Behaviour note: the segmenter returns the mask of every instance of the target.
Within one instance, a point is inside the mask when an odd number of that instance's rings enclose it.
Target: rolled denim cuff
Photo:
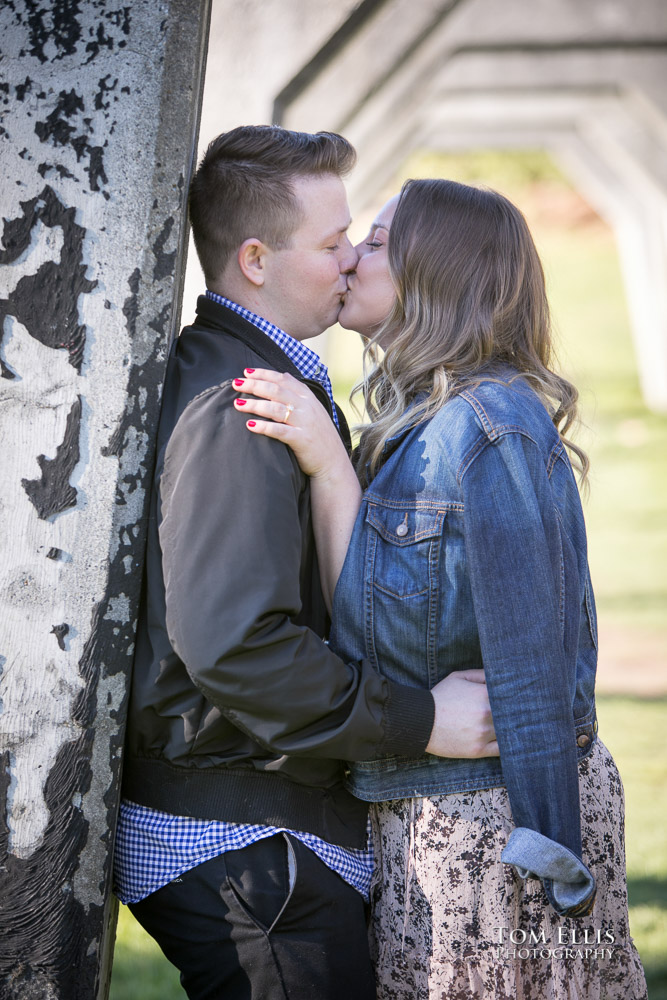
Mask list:
[[[596,889],[594,878],[582,861],[571,851],[562,845],[531,829],[520,827],[513,830],[501,855],[502,862],[514,865],[522,878],[537,877],[542,880],[549,901],[559,915],[572,917],[589,915],[595,899]]]

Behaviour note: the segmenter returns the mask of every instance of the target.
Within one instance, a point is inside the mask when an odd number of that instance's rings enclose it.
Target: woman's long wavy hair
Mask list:
[[[387,261],[397,297],[391,313],[364,350],[364,377],[352,393],[362,392],[370,423],[362,426],[357,467],[368,482],[379,468],[385,442],[398,433],[430,418],[449,398],[485,377],[508,378],[493,370],[501,365],[510,365],[540,396],[584,481],[590,464],[584,452],[565,437],[577,418],[577,389],[551,368],[553,354],[550,318],[542,266],[524,217],[515,206],[499,193],[446,180],[408,180],[404,185],[389,232]],[[379,348],[381,341],[388,345],[382,357]]]

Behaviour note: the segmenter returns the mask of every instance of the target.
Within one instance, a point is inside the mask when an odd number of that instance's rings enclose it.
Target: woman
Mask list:
[[[301,382],[273,372],[248,372],[238,409],[265,419],[247,421],[250,430],[288,443],[312,480],[313,509],[325,588],[333,599],[331,644],[347,659],[368,658],[389,677],[429,688],[451,671],[483,663],[501,759],[390,758],[350,764],[349,786],[371,805],[378,869],[371,931],[381,998],[458,997],[637,999],[647,995],[641,964],[629,936],[624,862],[622,785],[612,759],[598,738],[595,710],[596,622],[582,510],[569,455],[585,479],[588,459],[565,436],[576,418],[576,389],[552,370],[549,319],[542,268],[525,221],[516,208],[500,195],[443,180],[411,181],[381,211],[363,245],[338,322],[363,334],[372,366],[362,386],[370,423],[363,428],[356,463],[364,494],[324,411]]]

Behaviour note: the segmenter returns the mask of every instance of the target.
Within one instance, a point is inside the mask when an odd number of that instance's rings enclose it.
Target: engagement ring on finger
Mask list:
[[[291,403],[286,405],[285,415],[282,423],[288,423],[290,415],[294,411],[294,407]]]

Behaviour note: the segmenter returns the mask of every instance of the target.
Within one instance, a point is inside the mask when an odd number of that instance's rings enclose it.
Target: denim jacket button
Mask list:
[[[398,537],[403,537],[407,535],[409,530],[407,524],[402,522],[396,527],[396,533]]]
[[[590,737],[585,733],[580,735],[577,739],[577,743],[579,747],[583,748],[587,746],[590,742]]]

